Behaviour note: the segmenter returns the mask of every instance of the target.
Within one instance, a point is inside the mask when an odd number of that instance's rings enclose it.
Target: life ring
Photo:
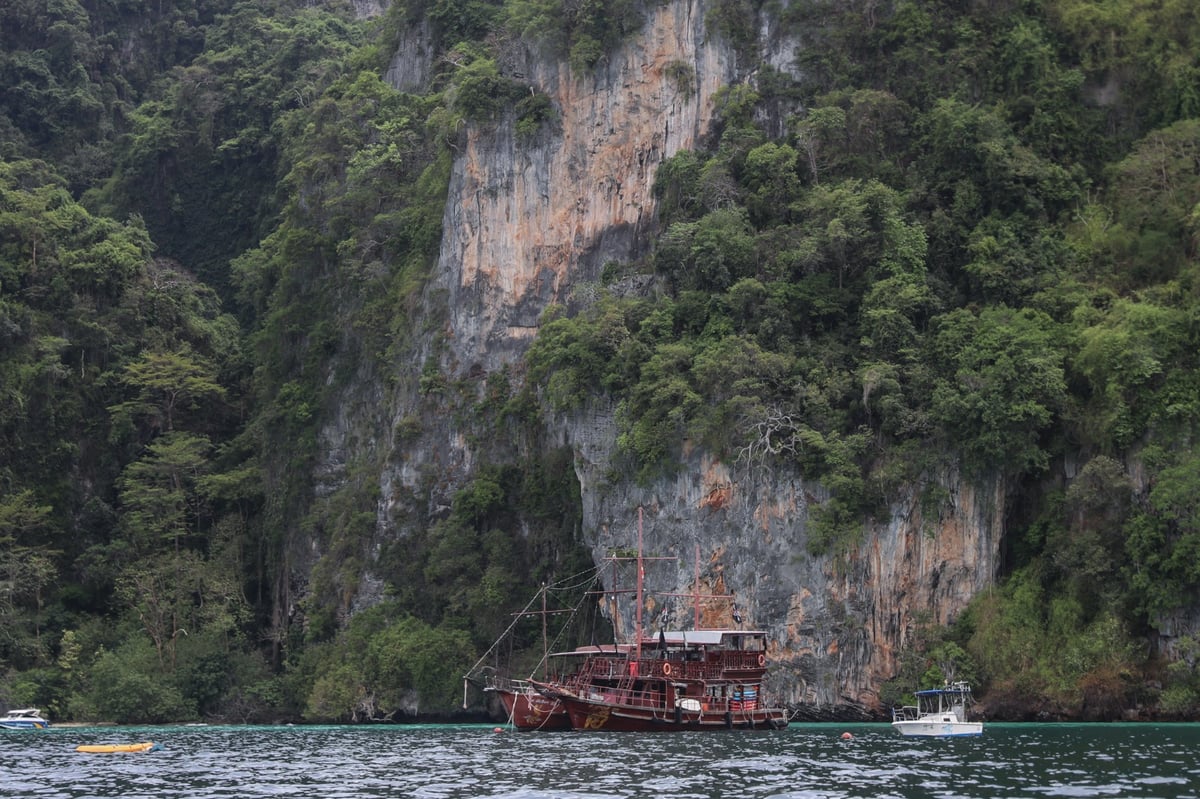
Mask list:
[[[758,665],[761,667],[765,665],[765,656],[760,653],[757,658]]]
[[[662,667],[662,672],[664,676],[670,676],[672,672],[670,663],[664,663]]]

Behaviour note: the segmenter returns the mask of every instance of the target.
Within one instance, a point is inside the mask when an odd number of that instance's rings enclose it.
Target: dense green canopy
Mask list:
[[[640,3],[545,0],[396,0],[381,18],[365,21],[339,0],[165,0],[159,3],[23,0],[0,6],[0,703],[43,706],[57,719],[373,719],[453,708],[456,682],[542,580],[577,572],[586,561],[569,454],[547,444],[539,414],[603,399],[618,407],[620,453],[640,481],[672,471],[688,443],[735,461],[795,469],[831,492],[811,523],[810,555],[845,555],[904,488],[919,486],[929,519],[947,502],[931,476],[948,469],[1010,487],[1003,580],[950,629],[923,628],[901,656],[904,687],[948,662],[983,686],[998,713],[1110,717],[1135,704],[1189,719],[1200,713],[1199,640],[1184,635],[1169,659],[1156,643],[1169,618],[1195,618],[1200,599],[1200,471],[1195,443],[1200,404],[1200,21],[1190,0],[806,0],[786,4],[709,0],[706,27],[731,45],[748,80],[719,91],[717,125],[702,147],[673,155],[657,171],[658,228],[643,260],[608,264],[587,308],[550,308],[522,369],[488,375],[484,391],[444,373],[436,354],[419,361],[412,344],[429,327],[418,302],[439,244],[450,166],[465,127],[512,126],[519,143],[553,131],[553,105],[510,73],[505,48],[516,39],[583,76],[641,26]],[[431,508],[438,474],[410,496],[379,497],[379,455],[345,463],[334,490],[317,490],[318,434],[352,375],[386,375],[394,362],[414,362],[413,390],[513,455],[482,463],[448,508]],[[425,21],[434,59],[427,91],[402,94],[383,80],[402,31]],[[757,14],[800,42],[791,73],[760,63]],[[406,514],[402,540],[376,541],[377,507],[385,500]],[[352,608],[369,560],[382,586],[373,609]],[[657,291],[636,297],[607,288],[631,275],[652,275]],[[418,441],[425,420],[418,413],[394,422],[396,441]],[[672,81],[694,91],[688,67],[673,65]],[[291,578],[305,568],[310,581],[300,603]],[[536,649],[532,627],[515,648]]]

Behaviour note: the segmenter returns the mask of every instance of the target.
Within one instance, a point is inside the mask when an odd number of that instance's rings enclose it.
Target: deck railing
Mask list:
[[[761,652],[724,652],[721,657],[708,660],[687,660],[679,658],[665,659],[650,657],[637,660],[616,658],[595,658],[586,663],[583,671],[587,676],[604,680],[618,680],[626,676],[691,680],[714,680],[731,673],[744,672],[750,675],[763,672],[765,660]]]

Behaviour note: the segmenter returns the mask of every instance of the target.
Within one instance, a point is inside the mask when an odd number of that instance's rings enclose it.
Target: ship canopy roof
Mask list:
[[[608,644],[606,645],[591,645],[581,646],[571,650],[566,650],[549,653],[548,657],[582,657],[598,655],[608,655],[612,656],[625,654],[634,650],[634,644]]]
[[[932,689],[926,689],[915,691],[914,695],[919,697],[924,696],[955,695],[966,694],[970,694],[971,690],[970,686],[964,683],[956,683],[944,687]]]
[[[664,648],[674,648],[694,646],[723,646],[735,649],[743,648],[743,644],[752,641],[765,641],[767,632],[760,630],[726,629],[695,629],[691,630],[662,631],[658,633],[642,635],[642,649]],[[617,656],[627,654],[636,650],[635,644],[607,644],[582,646],[574,649],[550,653],[549,657]]]
[[[757,649],[764,646],[767,635],[766,631],[735,629],[697,629],[693,630],[661,631],[657,633],[643,635],[642,642],[643,648],[719,647],[733,649]]]

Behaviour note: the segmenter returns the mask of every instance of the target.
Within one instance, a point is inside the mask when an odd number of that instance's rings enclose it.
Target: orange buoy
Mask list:
[[[494,733],[500,733],[504,731],[501,727],[497,727],[495,728],[494,729]]]
[[[853,738],[853,736],[848,732],[843,732],[841,736],[842,740],[849,740]]]

